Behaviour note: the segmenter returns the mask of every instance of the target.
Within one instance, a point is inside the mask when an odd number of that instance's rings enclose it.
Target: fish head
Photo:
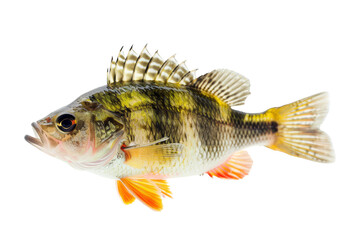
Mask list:
[[[74,167],[82,169],[91,168],[95,168],[106,164],[113,159],[119,153],[121,145],[124,140],[124,126],[121,114],[108,111],[102,105],[87,98],[80,98],[72,103],[51,113],[45,117],[33,123],[32,126],[36,137],[26,135],[25,140],[42,151],[50,155],[65,161]]]

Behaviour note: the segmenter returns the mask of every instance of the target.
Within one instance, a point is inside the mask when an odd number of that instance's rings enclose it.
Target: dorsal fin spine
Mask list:
[[[149,81],[154,81],[156,78],[159,70],[163,64],[164,61],[162,59],[158,53],[158,51],[156,51],[152,58],[150,60],[148,66],[147,72],[145,75],[144,80]]]
[[[152,57],[147,50],[147,46],[146,45],[138,56],[131,46],[126,58],[125,58],[121,48],[116,62],[112,60],[107,74],[108,86],[113,87],[122,86],[122,82],[139,81],[153,81],[160,82],[165,84],[170,83],[182,86],[190,86],[217,97],[224,103],[230,106],[241,105],[249,94],[249,81],[241,75],[232,71],[224,69],[215,70],[203,75],[199,78],[195,78],[195,70],[189,71],[184,62],[178,64],[174,55],[164,61],[156,50]]]
[[[155,81],[158,81],[166,83],[167,81],[167,80],[174,69],[177,65],[177,62],[175,58],[175,55],[173,55],[163,63],[163,64],[159,70],[156,78]]]
[[[123,71],[125,60],[125,58],[123,52],[123,48],[125,47],[122,47],[119,52],[117,59],[116,66],[115,74],[116,78],[115,79],[115,83],[120,82],[122,80],[123,76]]]
[[[111,58],[110,69],[109,67],[108,74],[108,81],[112,82],[114,81],[115,73],[115,68],[116,66],[113,60],[113,58]]]
[[[184,61],[179,64],[179,66],[178,64],[171,74],[169,78],[168,82],[174,83],[178,83],[182,78],[188,71],[188,70],[185,64],[186,61]]]
[[[196,69],[194,70],[188,71],[184,76],[179,83],[181,85],[193,85],[194,83],[195,75],[194,73],[198,70]]]
[[[139,56],[135,65],[133,80],[136,81],[142,80],[144,79],[144,75],[148,66],[151,57],[148,51],[146,46],[145,46]]]
[[[136,53],[133,49],[132,46],[128,53],[127,57],[125,61],[124,68],[123,79],[121,80],[126,81],[131,81],[133,75],[136,62],[138,58],[137,54]]]

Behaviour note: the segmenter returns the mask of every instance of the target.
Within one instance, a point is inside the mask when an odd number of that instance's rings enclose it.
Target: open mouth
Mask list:
[[[34,133],[36,137],[31,137],[33,136],[27,135],[25,136],[25,140],[31,144],[32,145],[40,149],[43,149],[45,144],[46,139],[44,138],[44,134],[42,130],[37,123],[34,122],[30,125],[33,127]]]

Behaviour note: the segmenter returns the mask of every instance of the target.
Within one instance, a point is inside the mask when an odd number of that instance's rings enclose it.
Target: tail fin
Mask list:
[[[277,130],[273,144],[267,147],[276,150],[284,152],[290,155],[319,162],[328,163],[334,161],[334,153],[330,139],[327,134],[320,130],[319,127],[326,115],[328,110],[328,94],[324,92],[303,99],[281,107],[269,109],[266,113],[271,114],[274,120],[277,124]]]

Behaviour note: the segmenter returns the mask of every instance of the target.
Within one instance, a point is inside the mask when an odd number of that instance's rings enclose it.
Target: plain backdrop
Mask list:
[[[359,143],[360,19],[358,1],[133,1],[129,0],[97,3],[70,1],[0,1],[0,12],[1,148],[0,183],[0,239],[246,239],[360,239],[360,170]],[[164,200],[163,212],[152,211],[138,201],[128,207],[123,204],[115,188],[115,181],[74,169],[65,163],[41,152],[23,140],[25,134],[32,134],[31,123],[74,100],[79,95],[106,83],[106,71],[112,58],[124,44],[126,50],[133,44],[136,52],[140,52],[146,43],[151,54],[157,50],[164,59],[176,53],[177,61],[187,60],[188,68],[198,69],[198,76],[216,68],[229,68],[250,78],[252,93],[240,110],[250,112],[259,112],[271,107],[279,106],[322,91],[328,91],[330,95],[330,111],[321,128],[331,136],[336,154],[336,162],[332,164],[321,164],[297,158],[262,147],[252,147],[248,151],[255,163],[246,179],[236,181],[212,179],[207,176],[196,176],[169,180],[174,198]]]

